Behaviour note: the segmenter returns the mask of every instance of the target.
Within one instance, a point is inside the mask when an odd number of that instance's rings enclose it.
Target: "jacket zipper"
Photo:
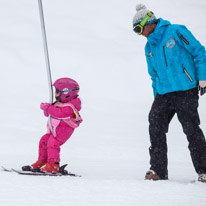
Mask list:
[[[192,78],[187,71],[184,66],[182,66],[183,68],[184,73],[185,73],[190,80],[192,83],[193,81],[193,79]]]
[[[166,56],[165,51],[165,47],[163,45],[163,51],[165,60],[166,66],[168,66]]]

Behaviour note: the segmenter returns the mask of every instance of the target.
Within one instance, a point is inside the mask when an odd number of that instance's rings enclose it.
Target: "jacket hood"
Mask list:
[[[165,20],[161,18],[159,18],[158,21],[157,25],[154,31],[155,32],[153,32],[148,36],[147,41],[153,44],[157,44],[162,37],[163,34],[165,30],[168,25],[172,25],[171,24],[168,20]]]
[[[79,112],[81,109],[81,102],[80,97],[79,99],[78,97],[74,99],[67,103],[70,103],[74,105],[77,109]]]

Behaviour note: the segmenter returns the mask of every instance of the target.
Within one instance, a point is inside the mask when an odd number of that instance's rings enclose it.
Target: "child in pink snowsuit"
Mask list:
[[[52,132],[47,122],[48,130],[46,134],[41,137],[39,144],[39,152],[38,161],[31,165],[31,169],[39,169],[43,172],[53,172],[51,173],[59,172],[60,152],[60,146],[64,144],[71,136],[73,133],[75,128],[78,127],[82,120],[78,112],[81,108],[81,102],[79,98],[78,99],[79,86],[77,82],[69,78],[61,78],[56,81],[53,85],[56,89],[55,96],[57,101],[51,105],[52,104],[46,103],[41,103],[40,107],[43,111],[46,117],[50,116],[51,120]]]

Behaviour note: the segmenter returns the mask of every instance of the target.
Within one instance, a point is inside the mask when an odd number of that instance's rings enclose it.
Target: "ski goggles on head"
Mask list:
[[[133,30],[134,32],[139,34],[140,36],[142,34],[144,27],[147,21],[152,17],[153,13],[151,10],[150,12],[148,12],[141,22],[133,27]]]
[[[79,88],[75,88],[70,90],[66,88],[64,89],[63,90],[63,91],[60,90],[56,88],[56,92],[55,90],[56,94],[60,94],[58,93],[63,94],[61,93],[65,94],[70,93],[68,92],[79,90]]]

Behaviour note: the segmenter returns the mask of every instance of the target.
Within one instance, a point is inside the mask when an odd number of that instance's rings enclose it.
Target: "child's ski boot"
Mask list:
[[[59,163],[55,162],[57,163],[46,163],[46,165],[40,169],[42,171],[40,172],[44,172],[47,173],[45,172],[52,173],[59,173],[59,169],[60,169]]]
[[[46,165],[47,162],[46,161],[38,160],[37,161],[30,166],[31,165],[23,166],[22,169],[24,171],[35,171],[33,172],[37,171],[40,171],[40,168],[45,165]]]

